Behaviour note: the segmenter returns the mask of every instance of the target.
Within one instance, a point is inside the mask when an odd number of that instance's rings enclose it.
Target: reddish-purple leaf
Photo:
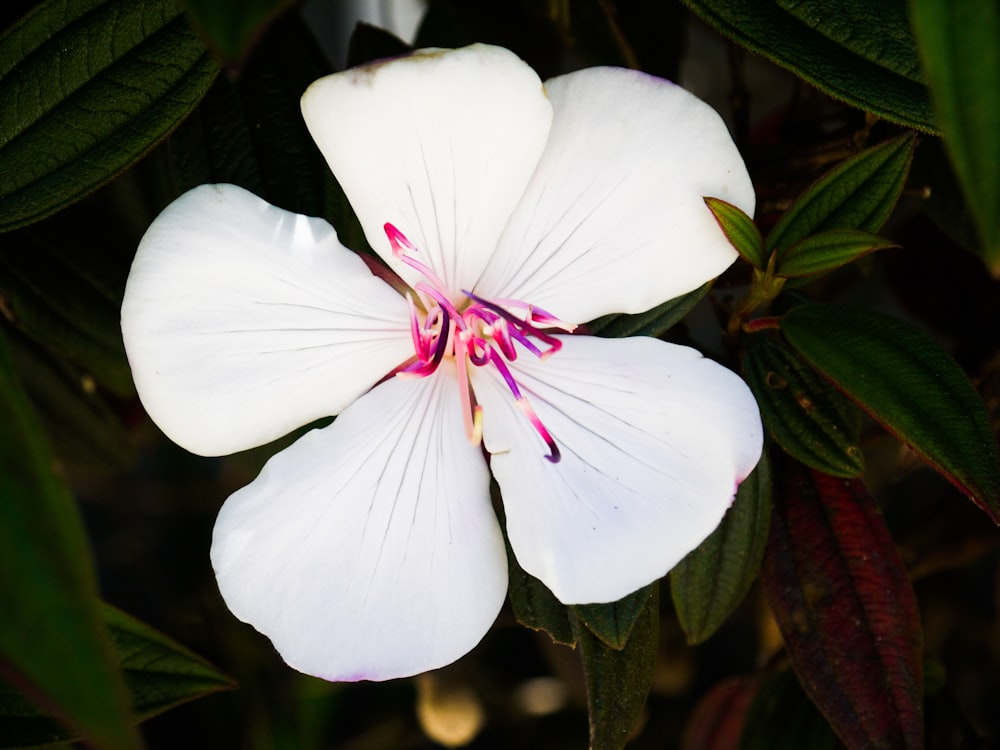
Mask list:
[[[738,677],[726,680],[714,686],[696,705],[685,727],[680,746],[681,750],[738,750],[748,710],[759,687],[759,682],[756,678]]]
[[[869,748],[902,749],[923,747],[922,708],[922,635],[915,597],[900,556],[876,506],[861,482],[830,477],[789,460],[777,474],[775,505],[762,574],[765,591],[787,645],[789,656],[803,687],[850,750]]]

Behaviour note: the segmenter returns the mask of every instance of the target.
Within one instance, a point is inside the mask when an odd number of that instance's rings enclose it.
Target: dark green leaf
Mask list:
[[[69,493],[54,471],[53,462],[33,412],[12,373],[0,337],[0,551],[0,599],[4,604],[4,625],[0,630],[0,666],[29,696],[97,746],[111,750],[125,750],[139,745],[126,704],[124,684],[114,664],[112,650],[99,616],[95,582],[81,522]]]
[[[0,232],[34,222],[67,206],[119,174],[145,154],[189,113],[217,75],[217,68],[177,7],[169,0],[67,0],[44,2],[0,38],[0,194]]]
[[[765,547],[771,509],[771,473],[766,452],[757,467],[739,487],[734,503],[717,529],[697,548],[686,556],[670,573],[671,592],[677,615],[689,643],[696,644],[705,641],[715,632],[742,601],[757,577]]]
[[[6,236],[4,250],[0,255],[0,294],[12,325],[46,348],[58,358],[72,363],[117,395],[127,396],[135,392],[121,337],[119,319],[125,268],[115,268],[107,251],[107,237],[88,236],[66,221],[59,227],[47,222]]]
[[[994,276],[1000,276],[1000,171],[996,168],[1000,161],[1000,72],[1000,6],[996,2],[969,0],[914,0],[912,4],[913,22],[932,95],[937,120],[969,205],[977,222],[985,261]]]
[[[959,366],[926,335],[893,317],[849,306],[815,304],[794,308],[782,318],[781,327],[786,340],[814,367],[860,405],[866,411],[966,494],[996,521],[1000,520],[1000,468],[996,444],[984,403]]]
[[[765,427],[781,449],[806,465],[835,476],[856,477],[864,471],[864,458],[859,445],[860,411],[780,339],[764,333],[749,336],[743,358],[744,375],[757,400]]]
[[[347,68],[352,67],[377,60],[405,54],[411,51],[412,47],[388,31],[376,26],[362,22],[358,22],[349,40],[347,56]]]
[[[759,270],[764,270],[767,266],[768,257],[765,253],[763,237],[750,216],[737,207],[720,199],[708,197],[704,200],[727,238],[743,259]]]
[[[824,3],[813,0],[683,0],[686,5],[731,39],[785,67],[835,98],[894,122],[933,133],[934,123],[927,90],[913,66],[913,44],[905,19],[905,0],[889,0],[879,3],[850,0],[834,3]]]
[[[139,720],[144,720],[180,704],[215,692],[234,688],[236,684],[205,661],[156,630],[109,605],[103,605],[102,615],[111,637],[118,661],[131,694],[133,708]],[[76,736],[47,716],[10,686],[0,683],[0,740],[4,747],[27,747],[45,743],[74,740]]]
[[[210,45],[225,62],[239,61],[244,58],[253,44],[262,34],[265,27],[287,8],[293,5],[294,0],[182,0],[189,13],[208,40]]]
[[[693,291],[657,306],[645,312],[631,315],[613,314],[600,317],[589,323],[587,327],[593,335],[609,338],[617,338],[633,336],[660,336],[684,318],[707,293],[713,282],[709,282]]]
[[[650,584],[616,602],[605,604],[573,605],[572,609],[579,621],[607,647],[619,650],[625,647],[637,619],[642,615],[657,584]]]
[[[618,649],[610,648],[574,617],[574,632],[578,640],[587,689],[590,724],[590,750],[617,750],[625,746],[638,720],[650,688],[657,649],[659,628],[658,587],[654,586],[624,648]]]
[[[508,543],[507,549],[509,573],[509,587],[508,594],[515,617],[519,623],[529,628],[546,632],[555,643],[572,646],[578,642],[571,623],[571,610],[555,597],[543,583],[524,571],[518,564]]]
[[[769,675],[762,681],[747,712],[746,721],[739,745],[739,750],[835,750],[841,747],[836,736],[823,716],[810,701],[801,688],[792,671],[786,670]]]
[[[848,159],[823,176],[794,201],[768,236],[766,241],[768,250],[777,249],[779,265],[784,254],[792,246],[811,235],[828,230],[846,228],[877,232],[889,217],[902,191],[907,176],[916,138],[911,135],[903,135],[866,150]]]
[[[901,557],[875,503],[861,481],[833,478],[787,459],[780,463],[770,535],[761,576],[765,591],[801,685],[849,748],[923,748],[922,633],[916,599]]]
[[[119,471],[132,467],[135,457],[135,450],[120,419],[104,398],[91,376],[15,332],[10,332],[8,343],[11,362],[46,429],[50,442],[60,459],[90,468],[104,468]]]
[[[856,229],[844,228],[824,231],[806,238],[790,246],[781,253],[775,271],[776,275],[784,277],[814,276],[828,272],[851,262],[864,255],[879,250],[898,246],[890,241],[871,233]]]

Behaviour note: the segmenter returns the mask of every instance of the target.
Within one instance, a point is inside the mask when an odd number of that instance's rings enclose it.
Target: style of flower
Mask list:
[[[650,338],[604,339],[571,333],[577,325],[609,313],[638,313],[700,286],[723,271],[736,257],[702,199],[717,196],[752,214],[754,195],[745,167],[720,118],[710,107],[671,83],[635,71],[591,68],[542,82],[526,64],[504,49],[478,44],[454,51],[426,50],[323,78],[308,88],[301,103],[307,126],[355,209],[369,243],[385,264],[378,273],[342,244],[326,221],[285,212],[233,185],[200,186],[177,199],[151,225],[138,248],[122,308],[122,332],[140,398],[154,421],[178,444],[201,455],[222,455],[262,445],[320,417],[338,415],[332,425],[311,431],[269,460],[257,479],[227,499],[215,525],[211,556],[221,593],[234,614],[268,636],[290,666],[332,680],[384,679],[410,675],[448,664],[473,648],[491,626],[507,594],[505,541],[490,496],[490,473],[500,488],[509,543],[518,562],[566,604],[612,602],[663,575],[715,529],[760,455],[762,434],[756,403],[739,377],[693,350]]]

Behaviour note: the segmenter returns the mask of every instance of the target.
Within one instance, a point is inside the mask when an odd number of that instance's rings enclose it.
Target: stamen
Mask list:
[[[559,462],[561,455],[554,439],[521,391],[507,363],[517,361],[517,343],[528,352],[542,360],[561,350],[562,342],[544,329],[557,329],[571,333],[577,326],[561,320],[544,310],[518,300],[486,300],[468,291],[462,290],[468,301],[461,310],[450,298],[445,284],[432,268],[412,256],[419,251],[392,223],[385,223],[384,228],[395,258],[418,272],[424,278],[411,286],[420,301],[407,291],[415,359],[395,373],[401,377],[426,377],[437,370],[445,356],[454,356],[460,387],[460,401],[465,431],[471,443],[476,446],[481,442],[483,431],[483,408],[475,399],[468,368],[492,365],[501,376],[519,409],[548,447],[546,459],[553,463]],[[524,312],[513,314],[509,308]],[[544,348],[536,344],[535,339],[544,344]]]

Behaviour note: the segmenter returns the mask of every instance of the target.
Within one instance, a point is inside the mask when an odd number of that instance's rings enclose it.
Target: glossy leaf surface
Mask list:
[[[927,90],[913,67],[913,42],[905,21],[906,9],[904,0],[893,0],[880,4],[849,0],[833,4],[804,0],[684,0],[684,4],[735,42],[776,62],[835,98],[894,122],[925,131],[934,131],[934,123]],[[892,43],[886,43],[883,37],[891,37]]]
[[[1000,47],[996,44],[1000,35],[1000,5],[994,2],[977,2],[973,0],[914,0],[912,4],[913,24],[931,91],[935,114],[950,156],[978,225],[984,260],[995,278],[1000,276],[1000,171],[996,168],[1000,161]]]
[[[922,634],[916,599],[895,544],[875,504],[860,481],[838,479],[785,460],[775,496],[775,508],[762,573],[765,590],[799,680],[848,748],[920,748],[923,742],[922,697]]]
[[[768,250],[777,249],[779,266],[787,249],[811,235],[828,230],[847,228],[876,233],[889,217],[902,191],[908,173],[915,141],[913,135],[903,135],[868,149],[848,159],[824,175],[799,196],[783,215],[765,240]]]
[[[70,0],[43,2],[0,38],[0,195],[0,232],[34,222],[67,206],[124,171],[163,138],[190,112],[216,76],[217,68],[176,5],[168,0]]]
[[[780,338],[763,333],[749,337],[743,356],[744,375],[757,400],[765,427],[781,449],[806,465],[835,476],[856,477],[864,471],[864,459],[859,443],[860,412]]]
[[[764,551],[770,518],[772,482],[769,460],[765,452],[757,467],[740,486],[733,504],[719,526],[700,546],[686,556],[670,573],[671,592],[677,615],[689,643],[696,644],[705,641],[715,632],[742,601],[757,577]]]
[[[126,703],[124,686],[99,615],[94,578],[82,524],[68,491],[54,471],[54,463],[33,412],[10,369],[3,341],[0,337],[0,472],[0,599],[5,605],[4,625],[0,630],[0,665],[29,696],[97,746],[111,750],[125,750],[139,746]]]
[[[958,364],[925,334],[891,316],[849,306],[825,304],[795,307],[780,320],[785,339],[803,358],[966,494],[995,520],[1000,519],[1000,467],[996,443],[984,403]]]
[[[632,336],[650,336],[657,337],[663,334],[683,319],[707,293],[711,286],[710,282],[682,296],[663,303],[645,312],[631,315],[617,314],[603,316],[589,323],[586,328],[594,335],[609,338],[616,338]]]

